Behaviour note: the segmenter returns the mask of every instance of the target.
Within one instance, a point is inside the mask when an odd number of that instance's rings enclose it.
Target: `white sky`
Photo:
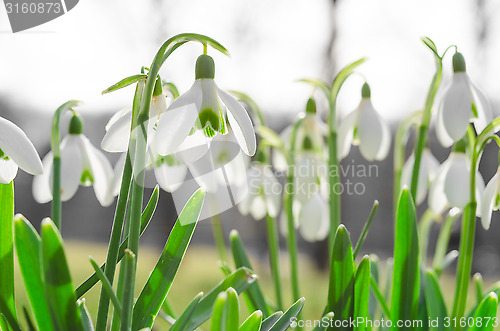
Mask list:
[[[300,78],[321,76],[329,25],[328,0],[303,1],[297,0],[210,1],[200,0],[174,1],[145,1],[118,0],[82,0],[73,10],[56,20],[22,33],[11,34],[4,6],[0,6],[0,97],[27,109],[51,112],[68,99],[79,99],[85,102],[80,112],[110,112],[129,104],[133,92],[131,88],[105,96],[100,96],[100,91],[124,77],[138,72],[142,65],[149,65],[161,42],[176,33],[196,32],[208,35],[224,44],[231,52],[231,59],[209,51],[216,59],[216,80],[220,87],[244,91],[254,97],[265,111],[295,113],[301,111],[312,89],[295,81]],[[489,21],[490,33],[484,52],[477,47],[476,38],[478,22],[473,1],[437,0],[406,1],[390,0],[339,0],[337,16],[338,35],[336,47],[337,65],[342,66],[361,57],[370,59],[360,70],[371,86],[374,105],[384,117],[397,118],[422,106],[434,70],[432,55],[419,40],[424,35],[433,38],[441,52],[449,44],[457,44],[468,62],[468,72],[497,104],[499,87],[496,78],[500,65],[496,59],[500,49],[500,39],[491,38],[500,32],[500,22]],[[162,72],[164,78],[175,82],[182,93],[190,87],[194,78],[194,61],[201,51],[201,45],[182,46],[167,62]],[[363,80],[359,77],[352,79],[341,94],[339,110],[343,113],[354,108],[359,100],[359,89]],[[489,0],[487,4],[489,16],[494,17],[500,9],[500,2]],[[445,59],[446,70],[450,70],[451,56]]]

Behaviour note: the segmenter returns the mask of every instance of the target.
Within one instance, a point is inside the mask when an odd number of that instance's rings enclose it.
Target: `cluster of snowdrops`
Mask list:
[[[113,170],[104,153],[85,138],[83,120],[77,111],[79,102],[70,100],[55,111],[51,135],[51,151],[41,160],[25,133],[12,122],[0,117],[0,251],[2,258],[0,277],[0,330],[19,330],[24,323],[36,330],[151,330],[156,318],[164,318],[172,325],[171,330],[193,330],[205,324],[213,330],[283,330],[302,318],[300,311],[305,301],[301,296],[296,232],[309,241],[329,240],[330,270],[325,309],[316,316],[315,329],[351,328],[341,322],[359,318],[394,321],[449,321],[439,329],[471,329],[490,330],[497,326],[496,315],[500,285],[484,291],[481,276],[475,276],[476,302],[468,301],[476,216],[480,218],[484,228],[489,229],[492,212],[500,206],[500,179],[496,173],[486,186],[477,168],[484,148],[489,141],[500,142],[495,133],[500,127],[500,119],[494,119],[487,98],[468,78],[464,56],[452,45],[440,55],[430,38],[422,38],[436,60],[436,72],[430,85],[424,108],[411,114],[402,121],[395,138],[394,169],[395,237],[394,258],[385,264],[387,279],[382,282],[380,262],[375,255],[357,258],[378,206],[375,202],[360,238],[354,246],[340,218],[341,193],[334,189],[341,182],[340,173],[335,170],[354,144],[367,161],[386,159],[391,145],[391,129],[371,104],[371,89],[366,82],[361,89],[361,102],[356,109],[340,120],[336,113],[337,97],[344,82],[365,60],[361,59],[343,68],[330,84],[314,79],[303,79],[313,89],[304,111],[281,135],[269,129],[257,104],[243,92],[221,90],[215,82],[215,62],[208,54],[209,47],[228,55],[226,48],[212,38],[195,34],[182,34],[165,41],[149,67],[142,67],[140,73],[123,79],[102,93],[109,93],[127,86],[135,85],[132,106],[118,112],[109,120],[101,146],[106,152],[123,153]],[[234,193],[233,199],[241,213],[267,222],[270,266],[275,294],[263,293],[238,233],[234,230],[229,237],[232,262],[227,258],[224,234],[214,225],[214,235],[222,262],[223,280],[208,293],[196,296],[181,314],[175,315],[169,307],[168,293],[199,219],[207,216],[218,217],[222,194],[229,185]],[[109,206],[117,199],[106,263],[101,266],[89,259],[96,272],[74,290],[59,230],[62,224],[62,202],[73,198],[80,185],[93,186],[97,199],[102,206]],[[147,205],[143,210],[144,187],[149,175],[167,192],[182,190],[189,176],[198,186],[188,194],[158,262],[138,298],[134,297],[139,239],[152,217],[158,201],[159,187],[155,187]],[[174,83],[162,81],[158,72],[171,53],[187,42],[200,42],[204,52],[196,59],[194,84],[180,96]],[[40,204],[52,201],[52,215],[41,222],[41,237],[22,215],[14,215],[13,182],[19,167],[34,176],[33,195]],[[280,261],[278,222],[287,244],[292,297],[296,300],[288,309],[284,299]],[[25,323],[20,321],[16,310],[14,288],[14,247],[29,300],[29,309],[25,311]],[[454,307],[447,307],[439,282],[440,274],[458,258]],[[427,137],[433,114],[437,137],[444,148],[452,148],[447,160],[441,165],[430,153]],[[101,287],[98,315],[95,324],[87,311],[82,296],[100,281]],[[428,232],[432,224],[444,216],[431,266],[427,265]],[[454,223],[462,215],[460,250],[448,252],[448,243]],[[453,76],[448,86],[442,86],[444,56],[453,48],[452,62]],[[326,98],[328,106],[326,122],[316,112],[316,98]],[[240,323],[239,293],[247,298],[249,317]],[[60,118],[68,112],[71,117],[66,135],[60,140]],[[429,209],[419,218],[414,207],[423,203],[427,196]],[[410,133],[415,128],[413,150],[408,151]],[[275,171],[285,174],[284,183],[276,178]],[[353,329],[377,329],[363,324]],[[273,189],[283,184],[287,190]],[[113,284],[118,266],[118,281]]]

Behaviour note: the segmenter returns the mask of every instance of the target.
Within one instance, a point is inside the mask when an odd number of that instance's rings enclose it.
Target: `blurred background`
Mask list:
[[[103,89],[125,77],[139,72],[142,65],[149,66],[161,42],[178,33],[191,32],[206,34],[229,48],[231,59],[209,49],[216,62],[216,81],[221,88],[244,91],[259,104],[273,129],[279,132],[303,110],[313,88],[296,81],[305,77],[314,77],[330,82],[339,68],[361,57],[370,59],[358,71],[362,74],[349,79],[340,94],[338,110],[341,117],[356,107],[360,100],[360,87],[365,80],[371,85],[373,105],[390,122],[394,133],[400,120],[411,112],[422,108],[435,69],[433,56],[420,40],[423,35],[434,40],[440,52],[450,45],[455,44],[466,58],[468,73],[490,98],[495,115],[499,114],[500,93],[497,78],[499,72],[500,32],[500,2],[493,0],[426,0],[412,1],[384,0],[326,0],[304,1],[295,0],[211,1],[198,0],[178,1],[143,0],[82,0],[75,8],[56,20],[24,32],[12,34],[4,7],[0,6],[0,115],[18,124],[32,140],[42,157],[48,152],[51,117],[57,106],[70,99],[82,100],[85,104],[78,109],[86,121],[85,134],[98,147],[105,132],[104,127],[113,112],[131,104],[134,91],[131,87],[103,96]],[[376,253],[383,258],[392,255],[392,161],[392,155],[378,164],[377,176],[354,179],[366,185],[366,193],[360,196],[345,196],[342,200],[342,221],[350,231],[353,240],[357,240],[374,200],[380,200],[380,206],[362,252]],[[63,205],[63,235],[66,239],[105,243],[109,237],[114,207],[101,208],[91,188],[81,188],[73,199]],[[489,277],[500,274],[499,215],[494,213],[491,228],[487,233],[478,225],[474,269]],[[265,224],[242,216],[233,208],[221,216],[226,236],[233,227],[239,230],[247,247],[264,265],[267,258]],[[181,48],[168,60],[161,73],[163,79],[174,82],[183,94],[194,81],[194,62],[202,50],[200,45],[190,44]],[[176,215],[170,195],[162,191],[156,216],[140,242],[154,250],[162,248]],[[32,178],[21,171],[16,180],[16,212],[23,212],[37,227],[42,218],[50,215],[50,204],[39,205],[33,199],[31,191]],[[299,240],[299,251],[309,256],[318,268],[325,266],[326,242],[310,243]],[[213,245],[210,223],[205,221],[199,224],[193,239],[193,245]],[[498,155],[492,150],[482,162],[481,169],[485,182],[495,173]],[[439,161],[444,161],[449,152],[438,144],[431,128],[431,149]],[[356,147],[342,163],[368,164],[360,155]],[[445,58],[445,82],[451,79],[451,55]],[[318,94],[320,116],[325,117],[326,101]],[[430,254],[439,228],[437,223],[430,241]],[[451,245],[458,245],[458,231],[454,232]],[[106,153],[114,165],[118,156]],[[280,244],[285,248],[283,237]]]

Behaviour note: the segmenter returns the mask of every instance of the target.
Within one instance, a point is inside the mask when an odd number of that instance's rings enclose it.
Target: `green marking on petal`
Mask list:
[[[495,198],[494,208],[500,204],[500,196],[497,192],[497,194]]]
[[[88,170],[84,170],[82,174],[81,179],[80,181],[82,185],[86,186],[90,186],[94,181],[93,177],[90,171]]]
[[[217,131],[218,132],[221,128],[221,123],[220,118],[217,113],[216,113],[211,109],[207,108],[202,110],[201,110],[198,117],[197,125],[199,121],[199,130],[200,129],[205,129],[206,127],[210,127],[213,131]]]
[[[473,102],[471,105],[471,108],[473,115],[474,118],[478,118],[478,112],[475,104]]]
[[[353,134],[353,140],[352,144],[356,146],[359,145],[359,141],[358,128],[357,125],[354,129]]]
[[[5,154],[0,148],[0,158],[3,158]]]
[[[163,166],[161,165],[166,164],[171,167],[173,166],[180,165],[181,163],[171,155],[165,155],[167,156],[162,156],[158,157],[155,161],[155,166],[158,167]]]
[[[224,152],[220,153],[217,159],[220,164],[227,163],[229,160],[229,153],[228,155],[227,151],[222,151]]]
[[[313,144],[312,140],[309,135],[306,135],[303,141],[303,142],[302,146],[303,150],[308,151],[313,150]]]

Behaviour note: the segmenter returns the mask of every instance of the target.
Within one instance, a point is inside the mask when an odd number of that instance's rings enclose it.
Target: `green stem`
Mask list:
[[[425,267],[427,259],[428,244],[429,240],[430,229],[435,220],[441,216],[434,213],[431,209],[427,209],[422,216],[419,223],[419,239],[420,261],[421,265]]]
[[[134,293],[134,286],[127,286],[135,281],[135,273],[136,269],[137,257],[131,250],[127,249],[125,252],[124,263],[125,268],[124,281],[125,286],[124,289],[124,299],[128,297],[133,297]],[[120,331],[130,331],[132,322],[133,301],[125,300],[123,302],[121,324]]]
[[[221,220],[220,215],[216,213],[211,218],[211,224],[215,242],[220,260],[221,260],[222,264],[224,264],[228,262],[227,255],[227,251],[223,229],[222,221]]]
[[[276,223],[276,219],[272,217],[268,214],[266,218],[267,230],[268,241],[269,247],[269,252],[270,264],[272,276],[274,282],[276,298],[277,310],[282,310],[283,308],[282,292],[281,287],[281,280],[279,262],[279,237],[277,228]]]
[[[15,299],[14,290],[14,235],[13,231],[14,211],[14,183],[13,181],[7,184],[0,184],[0,269],[0,312],[3,313],[8,320],[11,318],[16,319]]]
[[[434,100],[436,94],[442,78],[442,62],[441,58],[435,60],[436,62],[437,70],[433,77],[427,96],[424,111],[422,117],[422,121],[419,127],[418,134],[417,143],[414,154],[415,159],[413,169],[411,183],[411,195],[414,201],[416,200],[416,196],[418,183],[418,179],[421,160],[423,151],[427,143],[427,133],[431,119],[432,107]]]
[[[460,213],[453,209],[448,214],[442,226],[438,237],[436,246],[435,251],[433,263],[433,267],[437,275],[441,275],[440,274],[443,268],[444,259],[446,255],[449,242],[451,235],[452,229],[456,219],[460,216]]]
[[[129,148],[126,155],[126,159],[122,177],[121,185],[116,208],[109,244],[105,270],[104,272],[109,281],[113,284],[116,267],[126,213],[131,184],[132,168],[130,148]],[[101,288],[98,313],[96,324],[96,331],[105,331],[107,326],[109,307],[109,297],[104,288]],[[136,126],[135,119],[140,110],[140,104],[143,91],[143,83],[139,82],[136,87],[133,104],[131,128]],[[132,147],[134,143],[131,132],[130,143]]]
[[[80,102],[75,100],[70,100],[59,107],[54,114],[52,122],[51,135],[51,148],[53,155],[53,172],[52,193],[53,197],[52,202],[52,219],[57,228],[61,230],[62,209],[61,194],[61,184],[60,180],[61,176],[60,142],[60,132],[59,125],[61,116],[65,111],[70,110],[74,107],[80,105]]]

